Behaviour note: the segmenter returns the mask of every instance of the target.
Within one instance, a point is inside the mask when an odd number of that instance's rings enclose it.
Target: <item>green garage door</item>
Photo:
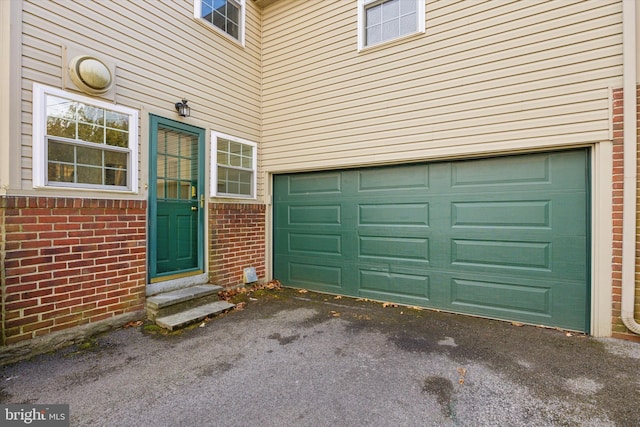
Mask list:
[[[522,155],[487,159],[294,174],[276,176],[274,182],[274,276],[289,286],[496,318],[584,331],[589,331],[589,166],[587,150]]]

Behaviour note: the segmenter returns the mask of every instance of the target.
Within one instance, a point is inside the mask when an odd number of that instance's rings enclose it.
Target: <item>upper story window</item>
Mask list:
[[[33,178],[35,187],[57,187],[128,191],[133,192],[137,191],[138,167],[137,111],[91,98],[56,89],[34,84],[33,97]]]
[[[244,45],[244,27],[245,5],[245,0],[194,0],[194,16],[212,25],[217,30],[221,32]]]
[[[252,198],[256,198],[257,168],[257,144],[237,138],[213,132],[212,137],[213,155],[212,164],[214,165],[212,173],[212,183],[211,187],[213,196]]]
[[[425,5],[424,0],[358,0],[358,48],[361,49],[405,36],[425,31]]]

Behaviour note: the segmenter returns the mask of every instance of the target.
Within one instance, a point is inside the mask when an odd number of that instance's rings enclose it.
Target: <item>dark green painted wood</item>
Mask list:
[[[200,208],[199,199],[204,193],[204,129],[199,128],[156,116],[151,115],[150,150],[149,221],[149,279],[204,269],[204,209]]]
[[[585,331],[589,330],[589,169],[588,152],[584,150],[461,161],[284,175],[274,177],[274,276],[286,284],[316,290],[497,318]]]

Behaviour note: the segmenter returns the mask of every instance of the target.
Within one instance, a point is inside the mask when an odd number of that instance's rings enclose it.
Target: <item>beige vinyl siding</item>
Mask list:
[[[250,0],[246,2],[245,47],[240,45],[193,18],[193,0],[136,1],[120,0],[90,3],[70,1],[30,1],[24,1],[22,102],[23,106],[22,170],[22,189],[27,192],[31,187],[31,117],[32,83],[36,82],[61,88],[63,68],[61,53],[64,45],[84,47],[87,53],[101,56],[117,64],[115,103],[140,110],[141,130],[150,112],[177,119],[173,104],[184,97],[190,101],[191,118],[184,121],[257,142],[260,137],[260,107],[259,103],[261,79],[260,58],[260,11]],[[146,152],[148,145],[148,135],[139,134],[140,152]]]
[[[348,166],[454,155],[590,143],[609,139],[609,87],[621,85],[622,62],[621,5],[619,0],[577,1],[428,1],[426,5],[426,33],[357,52],[356,1],[322,1],[302,2],[283,0],[265,8],[263,15],[263,129],[262,159],[265,169],[272,172]]]

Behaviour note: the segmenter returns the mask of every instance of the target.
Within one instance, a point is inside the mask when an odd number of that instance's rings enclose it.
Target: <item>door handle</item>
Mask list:
[[[196,206],[191,206],[191,210],[193,211],[197,211],[198,209],[198,207]]]

